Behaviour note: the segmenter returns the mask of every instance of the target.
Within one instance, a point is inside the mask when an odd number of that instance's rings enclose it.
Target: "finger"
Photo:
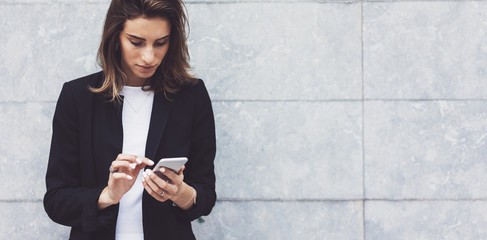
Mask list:
[[[170,198],[176,194],[178,190],[178,185],[173,184],[172,182],[168,182],[164,179],[160,178],[157,174],[150,174],[152,175],[148,175],[148,178],[154,182],[158,187],[159,188],[165,191],[166,193],[163,197]],[[149,169],[147,169],[148,173],[149,173],[152,171]],[[155,189],[156,192],[159,192],[159,191]],[[161,194],[163,192],[161,191],[160,191]]]
[[[148,177],[159,186],[158,187],[162,189],[167,192],[168,199],[175,195],[178,191],[181,184],[177,184],[173,182],[167,182],[156,174],[155,174],[148,175]],[[150,169],[145,170],[149,172],[150,172]],[[182,184],[182,179],[181,182]]]
[[[137,157],[136,155],[125,154],[121,153],[122,154],[118,154],[118,157],[117,155],[116,161],[123,161],[136,162]]]
[[[118,155],[116,160],[114,161],[126,161],[131,163],[132,165],[131,164],[132,169],[136,169],[136,171],[138,171],[142,169],[147,165],[151,166],[155,163],[153,161],[149,159],[142,156],[141,156],[126,154],[121,153],[121,154]]]
[[[182,174],[185,169],[185,165],[183,165],[179,171],[177,173],[178,175]]]
[[[127,161],[131,163],[135,163],[137,165],[144,164],[144,166],[146,165],[150,165],[150,166],[154,164],[150,159],[140,156],[127,154],[119,154],[117,157],[116,161]]]
[[[144,168],[148,165],[149,166],[155,165],[153,164],[155,163],[151,160],[147,158],[139,156],[137,156],[136,159],[137,165],[136,170],[137,172]]]
[[[112,174],[111,173],[111,178],[115,179],[116,180],[132,180],[133,178],[132,176],[121,172],[116,172]]]
[[[140,158],[135,155],[123,154],[119,154],[116,159],[115,161],[125,162],[129,162],[130,164],[130,170],[133,170],[139,167],[138,170],[140,170],[143,166],[141,167],[137,165],[142,162]]]
[[[147,169],[146,172],[150,179],[156,183],[159,187],[164,189],[168,184],[168,180],[167,182],[165,178],[163,178],[164,176],[161,172],[153,174],[154,173],[151,169]]]
[[[144,173],[143,171],[143,176],[147,185],[149,186],[152,191],[159,195],[162,194],[163,190],[164,191],[166,190],[161,186],[156,183],[151,176],[156,176],[156,174],[153,174],[148,168]]]
[[[139,157],[141,156],[137,157],[140,159],[141,163],[145,163],[143,164],[150,166],[154,165],[154,162],[148,158],[144,157]]]
[[[163,174],[170,179],[170,182],[172,182],[176,184],[176,185],[180,185],[181,184],[183,180],[183,176],[181,172],[181,174],[178,174],[169,169],[162,167],[159,170],[159,172]]]
[[[143,185],[147,192],[151,195],[154,193],[156,192],[149,186],[149,185],[146,179],[146,175],[144,171],[143,174],[143,176],[141,180]]]
[[[155,184],[146,172],[143,172],[143,181],[144,187],[149,194],[155,198],[161,201],[164,201],[170,198],[171,196],[169,192],[162,188],[161,188],[156,184]]]
[[[166,196],[161,196],[157,193],[152,190],[148,184],[147,181],[142,178],[142,183],[145,190],[153,197],[157,200],[163,202],[167,200]]]
[[[122,171],[126,172],[126,171],[135,169],[135,164],[127,162],[128,161],[113,161],[111,165],[111,167],[114,172],[118,172]]]

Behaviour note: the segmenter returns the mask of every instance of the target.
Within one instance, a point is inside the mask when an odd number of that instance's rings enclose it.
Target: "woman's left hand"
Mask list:
[[[192,198],[194,189],[188,185],[184,181],[184,175],[183,173],[185,166],[184,166],[176,173],[164,167],[160,169],[161,173],[168,177],[169,181],[164,180],[156,174],[150,169],[146,169],[143,173],[143,177],[142,182],[145,189],[149,194],[157,200],[163,202],[169,199],[175,203],[182,202],[187,202],[188,199]]]

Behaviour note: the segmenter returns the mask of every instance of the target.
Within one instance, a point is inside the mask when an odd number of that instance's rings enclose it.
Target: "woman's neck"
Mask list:
[[[135,79],[137,80],[131,79],[133,80],[127,79],[126,84],[125,82],[125,86],[138,87],[139,87],[143,86],[146,80],[147,79]]]

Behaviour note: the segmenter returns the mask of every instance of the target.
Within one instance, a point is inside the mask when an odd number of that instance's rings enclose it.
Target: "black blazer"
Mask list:
[[[55,222],[72,227],[69,239],[114,239],[116,222],[118,211],[118,203],[103,210],[97,210],[97,202],[101,192],[108,182],[110,164],[122,150],[123,133],[121,115],[122,105],[109,102],[107,97],[89,91],[88,86],[100,86],[103,80],[103,73],[99,72],[64,84],[56,106],[53,122],[53,132],[46,179],[47,191],[44,197],[44,207],[50,218]],[[216,148],[214,118],[210,99],[203,82],[199,80],[197,84],[185,87],[177,94],[171,96],[172,101],[168,101],[161,92],[155,94],[146,148],[146,157],[157,163],[160,158],[187,156],[188,160],[184,173],[186,182],[197,190],[196,204],[190,209],[186,211],[172,205],[170,200],[163,203],[157,201],[145,191],[142,198],[143,214],[143,226],[145,239],[189,239],[195,239],[191,227],[191,221],[203,215],[208,215],[216,202],[214,166],[214,160]]]

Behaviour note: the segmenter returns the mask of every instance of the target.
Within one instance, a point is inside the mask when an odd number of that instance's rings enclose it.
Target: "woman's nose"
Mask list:
[[[153,61],[155,56],[154,49],[151,47],[146,47],[142,53],[142,60],[147,64],[151,64]]]

